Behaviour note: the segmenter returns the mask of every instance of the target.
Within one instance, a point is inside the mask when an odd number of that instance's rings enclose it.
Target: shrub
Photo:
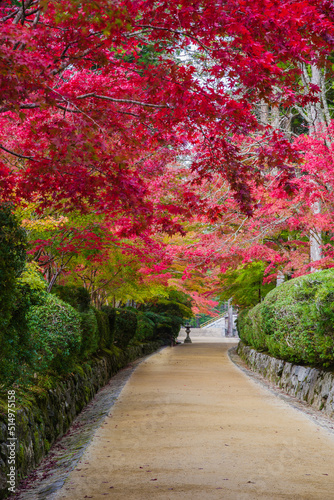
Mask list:
[[[137,315],[133,311],[125,310],[127,309],[115,308],[114,337],[114,342],[117,347],[124,349],[128,346],[133,337],[135,336],[137,327]]]
[[[252,346],[259,351],[267,351],[266,336],[262,328],[261,309],[261,304],[257,304],[256,306],[244,314],[240,313],[241,317],[238,322],[238,326],[242,340],[246,343]]]
[[[109,340],[106,344],[106,347],[109,348],[113,345],[114,341],[115,322],[116,314],[116,309],[111,307],[112,306],[103,306],[101,310],[103,312],[107,315],[108,319],[109,329],[110,334],[109,335]]]
[[[152,340],[156,340],[166,344],[170,344],[171,340],[176,338],[179,332],[180,326],[182,323],[182,319],[178,317],[174,318],[165,314],[160,314],[150,311],[145,312],[145,314],[148,319],[154,323],[154,332]],[[175,324],[173,324],[173,319],[175,320]]]
[[[68,303],[74,308],[80,312],[83,312],[88,310],[90,306],[90,295],[88,291],[83,287],[79,287],[75,285],[57,285],[52,288],[52,293],[56,295],[63,301]]]
[[[267,350],[270,354],[292,362],[296,362],[328,366],[334,363],[334,270],[328,270],[317,272],[288,281],[270,292],[262,303],[249,311],[238,323],[240,336],[243,341],[259,350]]]
[[[16,304],[17,283],[17,279],[23,270],[25,265],[26,257],[26,233],[20,226],[16,217],[13,213],[13,208],[8,204],[2,204],[0,207],[0,343],[2,335],[9,324],[11,319],[13,310]]]
[[[34,264],[27,264],[20,276],[16,281],[15,299],[13,303],[12,316],[8,324],[2,332],[2,337],[0,357],[0,376],[1,384],[7,387],[15,382],[20,378],[28,378],[29,367],[33,354],[30,344],[30,339],[26,316],[28,311],[31,306],[42,304],[45,299],[47,283],[42,277]]]
[[[172,318],[165,316],[163,320],[157,326],[157,330],[156,339],[161,341],[165,344],[169,344],[174,340],[175,340],[178,335],[181,325],[181,323],[178,323],[177,333],[175,330],[175,323],[173,326],[173,322]]]
[[[91,354],[97,351],[99,347],[99,340],[98,323],[93,309],[89,308],[87,311],[80,312],[81,326],[81,340],[80,357],[85,358]]]
[[[44,372],[49,369],[53,369],[62,372],[69,371],[73,365],[80,351],[81,339],[81,320],[80,315],[75,309],[52,294],[47,294],[44,304],[31,307],[27,316],[28,324],[30,335],[30,347],[34,355],[32,361],[32,368],[36,371]]]
[[[143,306],[144,310],[150,319],[149,314],[153,313],[157,315],[157,317],[151,317],[156,325],[155,335],[157,339],[169,344],[172,339],[175,340],[179,333],[181,326],[184,322],[184,320],[192,317],[191,302],[191,298],[187,295],[177,290],[171,289],[170,288],[168,297],[158,297],[152,300]]]
[[[138,314],[137,325],[136,333],[134,339],[140,341],[148,341],[154,339],[156,331],[156,326],[155,322],[151,319],[149,317],[146,312],[139,312]]]
[[[98,333],[99,343],[99,347],[104,348],[110,348],[112,344],[112,337],[109,324],[109,318],[107,312],[103,311],[93,308],[95,316],[97,321]]]
[[[47,282],[41,273],[36,263],[32,262],[31,263],[27,263],[23,271],[17,281],[18,298],[17,302],[18,304],[18,308],[22,307],[25,308],[33,305],[37,305],[41,304],[45,301],[47,293]]]
[[[113,308],[109,306],[104,306],[101,310],[108,315],[110,332],[110,342],[114,342],[117,347],[124,349],[128,346],[131,340],[135,337],[137,326],[137,316],[136,312],[130,310],[118,308]]]

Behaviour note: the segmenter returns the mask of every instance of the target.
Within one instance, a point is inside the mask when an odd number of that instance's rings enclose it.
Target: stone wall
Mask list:
[[[237,350],[238,354],[247,364],[252,370],[257,372],[287,393],[309,404],[329,417],[334,418],[334,372],[322,370],[310,367],[297,365],[275,358],[263,353],[258,352],[240,342]]]
[[[103,386],[107,384],[111,377],[130,362],[144,355],[150,354],[160,347],[161,343],[154,342],[138,346],[129,347],[125,352],[118,350],[118,355],[106,352],[79,367],[71,374],[59,381],[53,389],[28,391],[21,407],[17,401],[16,426],[16,462],[17,480],[16,484],[38,465],[49,450],[54,441],[67,432],[73,420]],[[6,413],[0,413],[0,499],[5,499],[8,495],[7,473],[8,475],[7,417]]]

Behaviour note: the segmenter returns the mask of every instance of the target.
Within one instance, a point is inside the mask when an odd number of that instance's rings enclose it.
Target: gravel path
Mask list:
[[[81,500],[87,498],[121,500],[186,500],[234,500],[283,499],[334,500],[334,475],[332,463],[334,452],[333,422],[323,419],[294,399],[261,386],[265,382],[241,365],[242,370],[236,367],[229,358],[228,351],[236,342],[199,342],[196,338],[194,343],[165,349],[133,364],[115,376],[80,415],[67,435],[52,449],[52,453],[30,479],[32,487],[22,490],[16,498],[20,500]],[[240,364],[240,359],[230,351],[233,360]]]
[[[222,343],[197,343],[167,348],[140,364],[123,390],[118,400],[87,448],[78,465],[55,496],[55,500],[109,499],[118,500],[229,499],[234,500],[283,499],[334,500],[334,474],[332,462],[334,455],[334,434],[311,421],[308,416],[295,409],[255,382],[232,363],[226,351],[233,345]]]

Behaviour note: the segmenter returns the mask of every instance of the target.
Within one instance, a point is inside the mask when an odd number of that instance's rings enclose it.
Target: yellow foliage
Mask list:
[[[59,218],[51,217],[44,217],[46,218],[31,220],[33,219],[22,219],[21,224],[25,229],[34,230],[52,230],[64,226],[68,221],[68,217],[60,216]]]

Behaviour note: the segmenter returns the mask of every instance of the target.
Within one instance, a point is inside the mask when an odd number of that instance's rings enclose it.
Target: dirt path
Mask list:
[[[304,415],[298,412],[250,379],[229,360],[227,350],[231,345],[224,343],[196,343],[165,349],[139,365],[129,381],[77,466],[54,499],[81,500],[86,498],[119,500],[216,499],[256,500],[261,499],[291,499],[334,500],[334,435],[317,426]]]

